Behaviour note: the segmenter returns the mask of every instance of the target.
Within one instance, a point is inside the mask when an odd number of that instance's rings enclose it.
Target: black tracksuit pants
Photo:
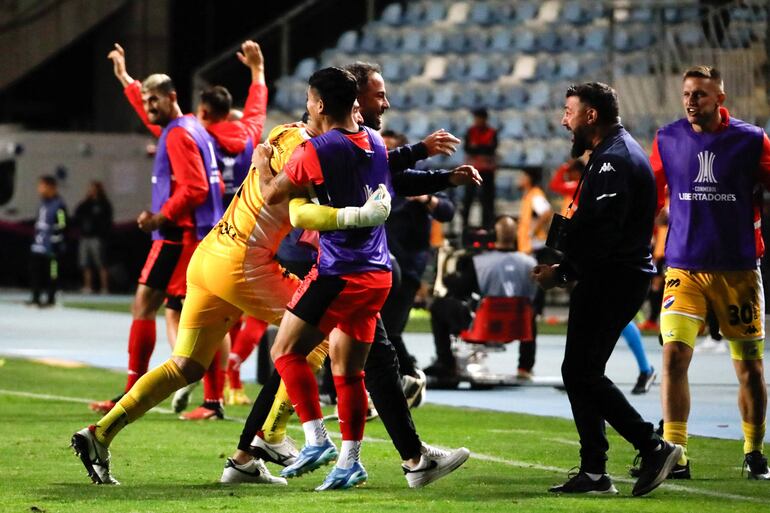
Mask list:
[[[581,470],[591,473],[605,473],[608,447],[605,431],[605,421],[638,450],[644,452],[655,448],[659,441],[652,424],[645,422],[640,415],[628,402],[623,394],[605,374],[606,364],[623,329],[640,309],[649,288],[650,276],[639,271],[627,269],[617,269],[581,279],[571,293],[567,336],[564,360],[562,366],[562,376],[570,402],[576,427],[580,438]]]

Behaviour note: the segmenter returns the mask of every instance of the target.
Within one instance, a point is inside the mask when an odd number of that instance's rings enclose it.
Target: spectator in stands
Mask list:
[[[497,130],[488,124],[488,112],[484,107],[473,110],[473,123],[466,133],[464,145],[464,149],[468,163],[474,166],[481,174],[483,178],[480,200],[482,209],[482,226],[489,229],[492,225],[495,217],[495,182],[494,177],[496,169],[496,153],[498,144],[497,135]],[[478,186],[466,186],[462,215],[463,229],[467,227],[470,210],[477,192]]]
[[[528,168],[520,174],[518,186],[522,194],[518,224],[518,250],[528,254],[533,254],[544,247],[549,224],[553,214],[552,208],[540,186],[542,171],[538,168]]]
[[[77,207],[75,213],[75,224],[80,228],[79,259],[79,265],[83,274],[83,291],[89,293],[93,292],[93,268],[97,269],[99,273],[99,282],[101,293],[105,294],[108,290],[108,273],[106,263],[106,240],[112,228],[113,220],[113,210],[102,183],[94,180],[89,186],[85,199]]]
[[[31,299],[27,304],[41,307],[54,305],[58,285],[59,261],[65,250],[65,231],[67,224],[67,216],[66,207],[58,192],[58,185],[56,179],[49,175],[43,175],[38,182],[37,189],[41,202],[34,228],[34,238],[31,246],[30,267]],[[47,293],[47,303],[41,303],[41,294],[44,287]]]
[[[534,301],[537,287],[531,276],[531,272],[537,263],[534,258],[517,250],[517,236],[516,223],[511,216],[501,216],[495,224],[495,250],[461,257],[457,262],[456,271],[445,276],[443,281],[448,291],[445,297],[435,299],[431,307],[431,323],[437,357],[434,363],[425,369],[425,374],[431,377],[431,386],[452,388],[458,385],[458,371],[455,358],[451,349],[451,335],[457,335],[471,324],[472,312],[468,302],[474,293],[484,297],[527,297]],[[521,341],[520,347],[534,345],[534,341]]]

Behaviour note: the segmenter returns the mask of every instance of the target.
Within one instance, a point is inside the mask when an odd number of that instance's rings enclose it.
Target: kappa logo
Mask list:
[[[749,326],[745,331],[746,336],[747,335],[751,335],[759,333],[758,332],[757,328],[753,326]]]
[[[675,296],[671,295],[667,295],[669,296],[664,297],[662,304],[664,309],[668,309],[669,308],[674,304],[675,300]]]
[[[603,163],[599,171],[599,174],[607,172],[614,172],[615,170],[612,165],[608,162],[604,162],[606,163]]]
[[[698,153],[697,156],[699,163],[699,172],[693,183],[718,183],[713,173],[713,165],[715,158],[715,153],[705,150]]]

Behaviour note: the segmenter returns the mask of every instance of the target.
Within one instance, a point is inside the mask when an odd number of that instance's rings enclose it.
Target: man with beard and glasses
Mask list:
[[[687,423],[690,407],[688,372],[695,341],[710,309],[714,312],[723,335],[727,339],[739,384],[738,404],[742,419],[744,463],[749,479],[770,480],[767,459],[763,454],[767,397],[763,363],[765,309],[762,278],[757,264],[764,252],[761,228],[761,187],[770,188],[770,141],[762,129],[733,117],[723,106],[726,96],[720,72],[711,66],[696,66],[683,73],[682,97],[685,117],[658,130],[653,146],[651,160],[657,181],[659,208],[665,203],[667,186],[670,193],[669,228],[665,251],[668,267],[665,277],[660,327],[663,340],[662,402],[664,439],[687,447]],[[690,479],[690,467],[686,452],[671,472],[673,478]]]
[[[616,494],[617,490],[606,472],[608,444],[604,423],[609,424],[639,451],[641,458],[640,475],[633,489],[634,497],[647,494],[661,484],[682,454],[682,447],[664,441],[655,433],[653,425],[644,421],[605,373],[606,364],[623,329],[638,311],[646,295],[654,269],[650,252],[650,243],[656,206],[655,183],[651,167],[644,151],[619,122],[618,101],[615,90],[603,83],[584,83],[567,89],[562,125],[573,134],[572,157],[577,157],[590,149],[592,153],[583,176],[579,207],[570,220],[561,247],[565,257],[559,265],[536,265],[532,275],[545,290],[575,281],[570,297],[570,308],[562,375],[580,440],[580,470],[566,482],[549,490],[556,493],[585,494]]]

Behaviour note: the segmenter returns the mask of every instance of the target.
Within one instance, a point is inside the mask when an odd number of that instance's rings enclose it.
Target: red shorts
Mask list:
[[[391,288],[391,271],[371,271],[339,276],[318,276],[317,267],[313,267],[295,293],[286,308],[304,321],[316,327],[327,336],[335,327],[358,341],[370,343],[373,341],[377,318]]]
[[[153,289],[163,291],[170,296],[186,296],[186,272],[188,264],[198,243],[187,244],[162,240],[154,240],[144,266],[141,272],[138,282]]]

